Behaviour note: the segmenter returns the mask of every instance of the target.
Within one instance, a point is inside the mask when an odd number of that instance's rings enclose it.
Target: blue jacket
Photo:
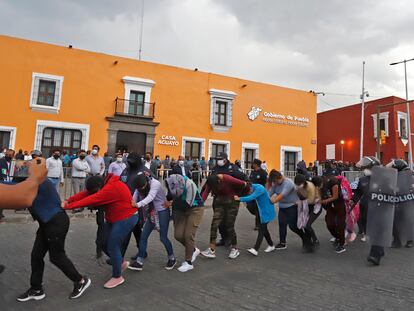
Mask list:
[[[32,204],[32,206],[29,210],[33,216],[36,220],[42,223],[46,223],[50,221],[56,214],[64,211],[61,207],[61,201],[59,195],[56,190],[55,186],[47,178],[39,187],[37,195],[35,199]]]
[[[261,223],[268,223],[275,219],[276,215],[275,211],[274,206],[271,201],[268,193],[265,187],[259,184],[252,184],[253,191],[250,195],[239,198],[241,202],[247,202],[255,200],[257,204],[260,217]]]

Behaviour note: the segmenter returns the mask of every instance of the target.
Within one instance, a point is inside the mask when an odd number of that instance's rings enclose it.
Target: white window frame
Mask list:
[[[282,145],[280,148],[280,172],[284,172],[285,153],[286,151],[289,152],[296,152],[298,155],[297,160],[298,162],[302,160],[302,147],[296,146],[286,146]]]
[[[82,139],[80,149],[88,150],[88,144],[89,146],[90,125],[88,124],[72,123],[55,121],[41,120],[37,120],[34,144],[34,150],[41,150],[42,141],[43,137],[43,132],[45,128],[50,127],[54,128],[63,129],[80,130],[82,134]]]
[[[383,112],[381,113],[380,114],[380,120],[385,120],[385,132],[387,138],[389,135],[389,112]],[[373,122],[374,134],[374,138],[377,138],[377,114],[372,114]]]
[[[130,100],[130,95],[131,91],[141,92],[145,93],[144,98],[144,115],[149,115],[150,108],[148,104],[147,106],[145,103],[151,103],[151,93],[152,89],[155,84],[153,80],[135,77],[127,76],[123,76],[122,80],[124,84],[124,100]],[[129,102],[126,102],[127,104],[124,105],[124,113],[129,113]]]
[[[191,137],[187,136],[183,136],[182,139],[182,150],[181,155],[185,156],[186,142],[197,142],[201,143],[200,157],[199,161],[201,158],[201,157],[205,157],[205,148],[206,140],[205,138]]]
[[[230,159],[230,141],[224,140],[209,139],[209,147],[208,154],[208,158],[209,160],[212,155],[212,144],[222,144],[226,145],[226,149],[225,152],[227,153],[229,161]]]
[[[5,126],[1,126],[0,124],[0,131],[6,132],[10,132],[10,137],[9,144],[8,148],[14,150],[15,146],[16,136],[17,132],[17,128],[15,127]],[[2,150],[0,151],[1,153],[2,151]]]
[[[29,105],[32,111],[40,112],[53,113],[57,114],[60,110],[61,105],[62,93],[64,77],[62,76],[52,75],[43,73],[39,73],[33,72],[32,75],[32,83],[31,90],[30,101]],[[52,107],[48,106],[39,105],[37,104],[39,88],[39,83],[36,83],[36,80],[42,80],[51,81],[56,83],[55,90],[54,104]],[[55,93],[57,89],[57,94]]]
[[[259,159],[259,144],[255,143],[252,143],[242,142],[241,157],[241,161],[243,169],[245,166],[245,149],[251,149],[255,150],[254,159]]]
[[[232,126],[233,116],[233,103],[234,99],[237,95],[236,93],[231,91],[214,89],[210,89],[209,92],[211,96],[210,101],[210,124],[214,132],[228,132]],[[225,101],[227,102],[226,109],[227,109],[226,114],[227,119],[226,122],[226,126],[215,125],[215,114],[216,100]]]
[[[408,120],[407,113],[399,111],[397,111],[397,117],[398,127],[399,137],[402,138],[407,138],[408,140]],[[406,136],[404,137],[402,137],[400,125],[400,121],[401,119],[405,119],[406,123]]]

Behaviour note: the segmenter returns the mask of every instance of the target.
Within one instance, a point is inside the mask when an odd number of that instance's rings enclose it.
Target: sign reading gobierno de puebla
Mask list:
[[[309,118],[304,117],[300,117],[293,115],[288,115],[271,112],[264,111],[261,117],[260,115],[263,109],[258,107],[253,106],[249,112],[247,113],[249,120],[253,121],[260,117],[263,122],[294,126],[305,127],[309,126]]]

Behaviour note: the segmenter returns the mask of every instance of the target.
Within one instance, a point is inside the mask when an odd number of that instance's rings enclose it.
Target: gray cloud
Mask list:
[[[363,59],[367,62],[366,85],[373,97],[392,95],[404,96],[403,67],[389,67],[390,62],[414,57],[414,45],[411,32],[414,25],[413,15],[414,9],[409,0],[367,0],[363,1],[317,0],[284,1],[275,0],[146,0],[145,9],[143,59],[152,61],[218,73],[307,90],[311,89],[350,96],[326,95],[320,102],[320,110],[357,102],[361,91],[361,72]],[[0,0],[0,28],[3,34],[11,35],[63,45],[72,44],[76,47],[135,58],[138,54],[138,37],[141,0],[60,0],[16,1]],[[414,95],[414,63],[409,65],[410,93]]]

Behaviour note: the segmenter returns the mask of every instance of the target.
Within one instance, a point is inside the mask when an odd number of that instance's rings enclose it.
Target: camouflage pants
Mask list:
[[[215,244],[217,237],[217,230],[222,221],[225,228],[227,234],[226,238],[231,242],[231,245],[237,245],[237,238],[234,226],[235,226],[235,223],[239,208],[239,202],[232,200],[221,200],[216,198],[213,202],[213,209],[214,213],[211,225],[210,236],[210,243]]]

